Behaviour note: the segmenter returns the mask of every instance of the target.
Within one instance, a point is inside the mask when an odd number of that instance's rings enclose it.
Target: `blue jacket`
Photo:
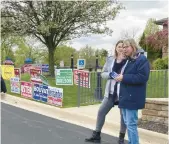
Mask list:
[[[148,80],[150,71],[150,67],[149,63],[147,59],[144,55],[140,55],[138,58],[134,59],[130,59],[124,71],[123,75],[123,79],[120,85],[119,100],[119,108],[123,108],[133,110],[141,109],[144,108],[145,104],[146,94],[146,84]]]

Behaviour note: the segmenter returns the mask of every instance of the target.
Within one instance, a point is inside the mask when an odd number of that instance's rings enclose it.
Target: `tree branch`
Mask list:
[[[33,12],[33,13],[38,25],[40,25],[40,21],[35,10],[33,6],[33,2],[31,1],[29,1],[29,5]]]
[[[37,37],[42,43],[46,45],[46,42],[43,41],[41,37],[40,39],[40,35],[39,37],[38,35],[34,33],[35,37]]]

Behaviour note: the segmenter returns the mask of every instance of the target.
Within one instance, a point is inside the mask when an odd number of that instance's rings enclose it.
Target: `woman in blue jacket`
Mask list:
[[[139,140],[137,127],[138,115],[138,109],[143,109],[145,105],[146,93],[146,84],[148,80],[149,76],[150,68],[149,63],[147,59],[144,55],[140,54],[141,55],[137,54],[138,48],[137,44],[136,43],[133,39],[128,39],[124,41],[123,46],[124,52],[128,60],[128,63],[123,73],[114,79],[119,82],[118,86],[119,96],[119,108],[121,108],[124,121],[127,127],[128,134],[129,144],[139,144]]]

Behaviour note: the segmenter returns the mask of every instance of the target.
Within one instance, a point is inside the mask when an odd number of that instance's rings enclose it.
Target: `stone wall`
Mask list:
[[[151,121],[162,124],[168,125],[168,98],[163,98],[165,99],[146,99],[145,109],[142,110],[142,118],[140,118],[144,121]]]

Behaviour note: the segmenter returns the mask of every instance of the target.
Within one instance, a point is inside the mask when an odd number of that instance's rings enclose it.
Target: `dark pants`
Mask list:
[[[2,77],[1,75],[1,92],[2,92],[6,93],[7,91],[5,82],[3,78]]]

